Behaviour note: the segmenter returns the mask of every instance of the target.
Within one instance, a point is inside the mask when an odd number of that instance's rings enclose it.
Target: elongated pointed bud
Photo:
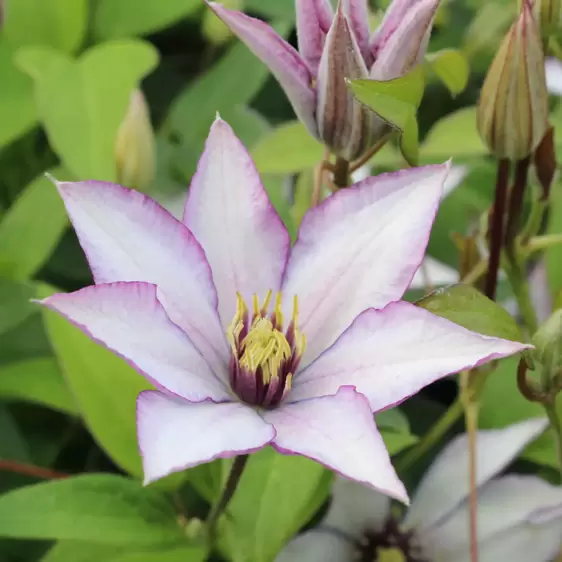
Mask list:
[[[141,90],[135,90],[132,95],[127,113],[118,131],[115,148],[115,153],[118,177],[118,182],[122,185],[140,190],[144,190],[149,187],[155,176],[155,140],[147,105]]]
[[[540,30],[543,40],[546,40],[559,29],[562,21],[562,0],[534,0],[533,7],[533,14],[540,28]]]
[[[524,0],[521,13],[504,38],[491,65],[483,85],[477,113],[477,123],[480,135],[497,158],[506,158],[512,160],[519,160],[531,155],[543,138],[548,128],[548,98],[544,68],[544,58],[540,33],[531,11],[528,0]]]
[[[372,145],[374,114],[354,98],[346,83],[346,79],[368,78],[368,71],[356,41],[342,10],[339,6],[327,36],[320,62],[316,85],[317,89],[317,116],[318,134],[323,143],[339,156],[349,161],[359,158]]]

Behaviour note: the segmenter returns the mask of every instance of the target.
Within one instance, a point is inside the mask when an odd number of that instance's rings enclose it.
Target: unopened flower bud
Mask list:
[[[558,390],[562,390],[562,309],[557,309],[552,315],[539,329],[533,337],[533,343],[535,347],[535,356],[544,370],[546,376],[542,379],[548,382],[550,388],[543,388],[544,391],[550,391],[556,386]]]
[[[533,14],[540,28],[541,35],[545,41],[559,28],[562,18],[562,0],[534,0],[533,7]]]
[[[143,190],[150,186],[154,178],[156,161],[154,135],[147,105],[141,90],[135,90],[132,95],[127,113],[117,133],[115,149],[115,154],[118,178],[118,182],[127,187]]]
[[[477,113],[477,124],[480,135],[497,158],[520,160],[532,154],[545,135],[548,125],[548,98],[544,68],[544,58],[540,33],[531,11],[531,6],[524,0],[521,13],[504,38],[491,65],[483,85]]]

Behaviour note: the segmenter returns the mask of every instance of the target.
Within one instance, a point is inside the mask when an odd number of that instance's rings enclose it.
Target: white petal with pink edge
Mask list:
[[[182,470],[219,458],[229,458],[258,450],[271,441],[275,435],[273,427],[265,422],[252,408],[237,402],[216,403],[210,402],[193,403],[179,398],[167,396],[157,391],[145,391],[140,394],[137,401],[137,426],[139,446],[143,462],[145,484]]]
[[[423,478],[414,496],[412,504],[405,520],[406,525],[423,531],[433,525],[456,508],[469,494],[468,436],[464,434],[451,441],[437,457]],[[495,476],[516,458],[521,453],[525,446],[535,439],[546,429],[548,422],[543,418],[535,418],[509,426],[503,429],[479,431],[477,441],[477,459],[476,482],[480,486]]]
[[[228,360],[228,349],[216,310],[217,298],[211,275],[211,271],[201,247],[187,228],[153,200],[142,194],[114,184],[90,181],[73,183],[59,183],[58,187],[68,212],[93,273],[96,283],[109,283],[123,281],[138,281],[156,284],[158,288],[158,297],[172,321],[182,328],[217,372],[226,367]]]
[[[311,75],[307,66],[299,54],[291,45],[278,35],[272,27],[263,21],[253,18],[241,12],[230,10],[215,2],[207,2],[209,6],[224,22],[269,69],[279,82],[289,99],[298,118],[302,121],[312,134],[316,136],[316,125],[314,116],[316,95],[311,85]]]
[[[562,488],[551,484],[534,475],[518,475],[512,474],[492,480],[478,491],[478,539],[484,549],[486,542],[500,536],[506,537],[506,531],[523,532],[524,527],[538,530],[543,526],[548,526],[552,521],[557,520],[559,532],[555,537],[562,541]],[[470,516],[468,503],[466,499],[461,506],[439,524],[427,530],[421,537],[428,553],[433,554],[437,560],[441,556],[448,560],[468,551],[470,542],[468,533]],[[533,522],[538,515],[540,522]]]
[[[355,546],[345,538],[332,532],[327,529],[317,528],[309,531],[297,537],[287,545],[279,555],[275,558],[275,562],[349,562],[353,561],[357,553]]]
[[[285,227],[270,202],[253,162],[245,148],[227,123],[218,117],[211,129],[206,146],[191,184],[185,210],[184,222],[202,245],[210,265],[219,300],[219,311],[224,328],[230,324],[236,309],[236,293],[240,293],[247,302],[251,302],[252,295],[257,294],[262,301],[269,290],[278,291],[286,264],[290,243],[289,236]]]
[[[295,403],[284,404],[276,409],[262,412],[263,418],[274,426],[277,434],[272,444],[278,451],[290,454],[298,454],[311,458],[350,479],[358,481],[401,501],[407,503],[408,499],[407,492],[395,472],[381,436],[377,429],[367,401],[363,396],[350,387],[342,387],[336,395],[317,398]]]
[[[56,294],[41,301],[43,305],[61,314],[86,333],[91,338],[109,348],[124,358],[144,375],[154,385],[194,401],[200,401],[209,398],[220,401],[228,399],[230,395],[226,385],[213,372],[200,353],[183,331],[169,319],[158,299],[156,286],[148,283],[122,282],[87,287],[71,294]]]
[[[314,362],[295,376],[290,396],[291,401],[332,394],[342,385],[352,385],[368,399],[373,412],[387,408],[401,402],[435,380],[452,373],[516,353],[528,347],[524,344],[480,335],[407,302],[395,302],[380,310],[370,309],[362,313],[342,336]]]
[[[299,316],[300,327],[307,337],[308,345],[304,363],[308,363],[333,343],[360,313],[370,307],[382,308],[390,302],[400,299],[411,281],[423,258],[449,166],[439,165],[407,170],[366,179],[351,188],[340,191],[306,214],[300,227],[298,239],[290,256],[283,287],[284,300],[288,308],[294,295],[298,295],[300,311]]]
[[[331,25],[333,17],[333,11],[329,0],[296,0],[295,5],[296,13],[297,33],[299,52],[303,59],[307,64],[312,75],[316,76],[325,41],[326,35]]]

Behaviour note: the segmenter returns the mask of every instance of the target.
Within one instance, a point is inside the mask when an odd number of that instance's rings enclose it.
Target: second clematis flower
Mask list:
[[[346,79],[360,79],[391,80],[404,75],[424,58],[439,0],[393,0],[379,28],[371,35],[367,0],[339,0],[335,16],[329,0],[296,0],[297,29],[299,52],[286,42],[267,23],[212,2],[207,3],[230,28],[269,68],[284,90],[292,105],[297,116],[312,134],[338,156],[348,161],[356,160],[362,156],[390,131],[388,124],[356,100],[348,89]]]
[[[102,181],[57,184],[97,284],[70,294],[55,294],[42,303],[68,318],[88,335],[125,358],[158,389],[141,393],[138,399],[138,435],[146,482],[211,460],[255,451],[269,444],[282,453],[304,455],[404,502],[408,494],[396,475],[372,414],[401,402],[441,376],[520,351],[524,344],[478,335],[400,299],[421,263],[449,165],[428,166],[367,179],[333,196],[306,214],[293,249],[286,229],[271,204],[249,155],[226,122],[216,119],[191,185],[182,223],[145,195]]]

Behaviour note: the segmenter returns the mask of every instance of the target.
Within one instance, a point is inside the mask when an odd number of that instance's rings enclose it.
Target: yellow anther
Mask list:
[[[276,295],[275,306],[275,311],[274,309],[276,322],[278,327],[281,329],[283,328],[283,319],[281,294],[279,291]]]
[[[245,318],[248,311],[245,303],[240,293],[237,293],[237,302],[236,311],[233,319],[226,331],[227,339],[234,353],[235,352],[239,342],[239,337],[244,325]]]
[[[406,558],[400,549],[396,548],[384,548],[378,550],[378,557],[377,559],[381,562],[406,562]]]
[[[272,290],[269,290],[264,300],[264,302],[261,309],[261,314],[264,315],[266,314],[271,300],[272,294]]]

